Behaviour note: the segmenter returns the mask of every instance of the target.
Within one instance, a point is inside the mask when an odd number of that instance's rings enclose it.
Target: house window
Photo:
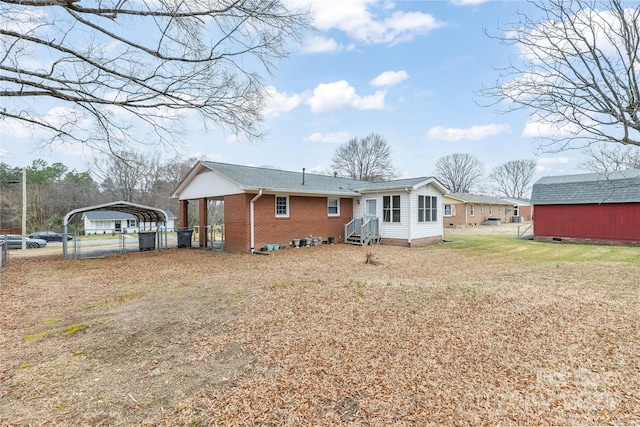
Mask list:
[[[437,221],[437,197],[431,196],[418,196],[418,222],[428,222]]]
[[[513,210],[513,215],[515,216],[519,216],[519,209],[518,205],[514,205]]]
[[[383,196],[383,222],[395,222],[399,223],[401,219],[400,212],[400,195],[395,195],[391,196]]]
[[[276,217],[288,217],[289,215],[289,209],[288,196],[276,196],[276,207],[275,205],[276,213]]]
[[[502,207],[500,204],[498,207],[498,212],[501,213],[502,213]]]
[[[132,228],[136,227],[136,220],[127,220],[127,227]]]
[[[475,215],[475,208],[474,204],[470,204],[470,215],[473,216]]]
[[[491,204],[489,207],[489,214],[490,216],[493,215],[493,207]]]
[[[333,199],[329,198],[327,203],[328,209],[328,216],[339,216],[340,214],[340,208],[339,199]]]
[[[481,212],[480,210],[481,214],[484,214],[484,206],[482,203],[481,208]]]
[[[444,204],[443,207],[443,215],[448,217],[452,216],[452,205],[450,204]]]

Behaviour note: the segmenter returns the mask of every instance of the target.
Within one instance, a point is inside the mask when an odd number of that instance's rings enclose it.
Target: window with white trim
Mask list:
[[[483,214],[484,214],[484,204],[482,204],[481,207],[480,213]]]
[[[489,205],[489,214],[490,216],[493,215],[493,205]]]
[[[418,222],[433,222],[437,221],[437,203],[438,205],[437,197],[433,196],[427,196],[419,195],[418,198]]]
[[[502,206],[500,205],[498,205],[498,212],[501,213],[502,211]]]
[[[327,210],[328,216],[339,216],[340,214],[340,204],[339,199],[335,198],[328,198],[327,203]]]
[[[289,215],[289,197],[287,196],[276,196],[275,201],[275,211],[276,217],[288,217]]]
[[[473,216],[475,215],[475,206],[474,204],[470,204],[470,215]]]
[[[136,221],[135,219],[131,219],[127,220],[127,227],[132,228],[136,227],[137,226]]]
[[[452,216],[452,205],[450,204],[444,204],[443,207],[443,215],[448,217]]]
[[[390,196],[383,196],[383,222],[388,222],[397,223],[401,222],[400,207],[400,195],[394,195]]]

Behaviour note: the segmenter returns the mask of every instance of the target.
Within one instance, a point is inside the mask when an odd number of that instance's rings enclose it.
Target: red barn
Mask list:
[[[547,177],[542,178],[535,183],[532,190],[532,202],[535,208],[534,233],[536,240],[542,240],[588,242],[603,242],[640,243],[640,170],[626,170],[606,174],[596,173]]]

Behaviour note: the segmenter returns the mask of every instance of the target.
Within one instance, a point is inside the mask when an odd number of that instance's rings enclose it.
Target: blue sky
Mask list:
[[[401,177],[427,176],[434,174],[434,164],[440,157],[457,152],[473,154],[485,164],[487,174],[496,166],[509,160],[534,159],[538,166],[537,176],[585,172],[578,167],[585,160],[580,151],[567,151],[559,153],[537,153],[533,135],[540,130],[526,112],[504,114],[480,105],[490,103],[478,93],[483,86],[490,86],[498,76],[497,68],[508,65],[510,59],[518,56],[517,48],[503,46],[483,33],[484,29],[496,35],[514,19],[514,13],[527,7],[527,2],[489,0],[423,1],[313,0],[316,31],[309,34],[300,46],[294,47],[292,55],[279,64],[274,76],[268,78],[271,101],[265,113],[265,126],[268,132],[263,142],[250,143],[236,140],[229,134],[215,129],[206,131],[194,122],[184,136],[180,154],[236,164],[274,167],[283,169],[331,172],[331,160],[337,146],[352,138],[377,133],[387,140],[391,148],[393,163]],[[59,161],[79,171],[86,171],[92,154],[75,147],[55,147],[38,150],[39,140],[27,132],[11,132],[3,125],[0,160],[14,166],[26,166],[35,158],[43,158],[51,163]]]

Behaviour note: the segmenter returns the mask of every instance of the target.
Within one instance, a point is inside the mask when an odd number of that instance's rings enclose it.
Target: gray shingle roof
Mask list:
[[[533,205],[556,204],[576,204],[640,202],[640,170],[630,170],[613,172],[608,174],[596,173],[544,177],[540,179],[533,185],[532,194],[532,201]]]
[[[349,196],[357,196],[362,192],[409,187],[434,178],[426,177],[377,182],[369,182],[325,175],[314,174],[305,172],[303,185],[303,173],[274,169],[238,165],[206,161],[201,163],[208,168],[224,175],[246,189],[264,189],[274,191],[344,195]]]
[[[465,193],[447,193],[446,196],[448,196],[465,201],[466,202],[477,204],[481,204],[508,205],[512,204],[511,202],[498,198],[490,196],[469,194]]]

